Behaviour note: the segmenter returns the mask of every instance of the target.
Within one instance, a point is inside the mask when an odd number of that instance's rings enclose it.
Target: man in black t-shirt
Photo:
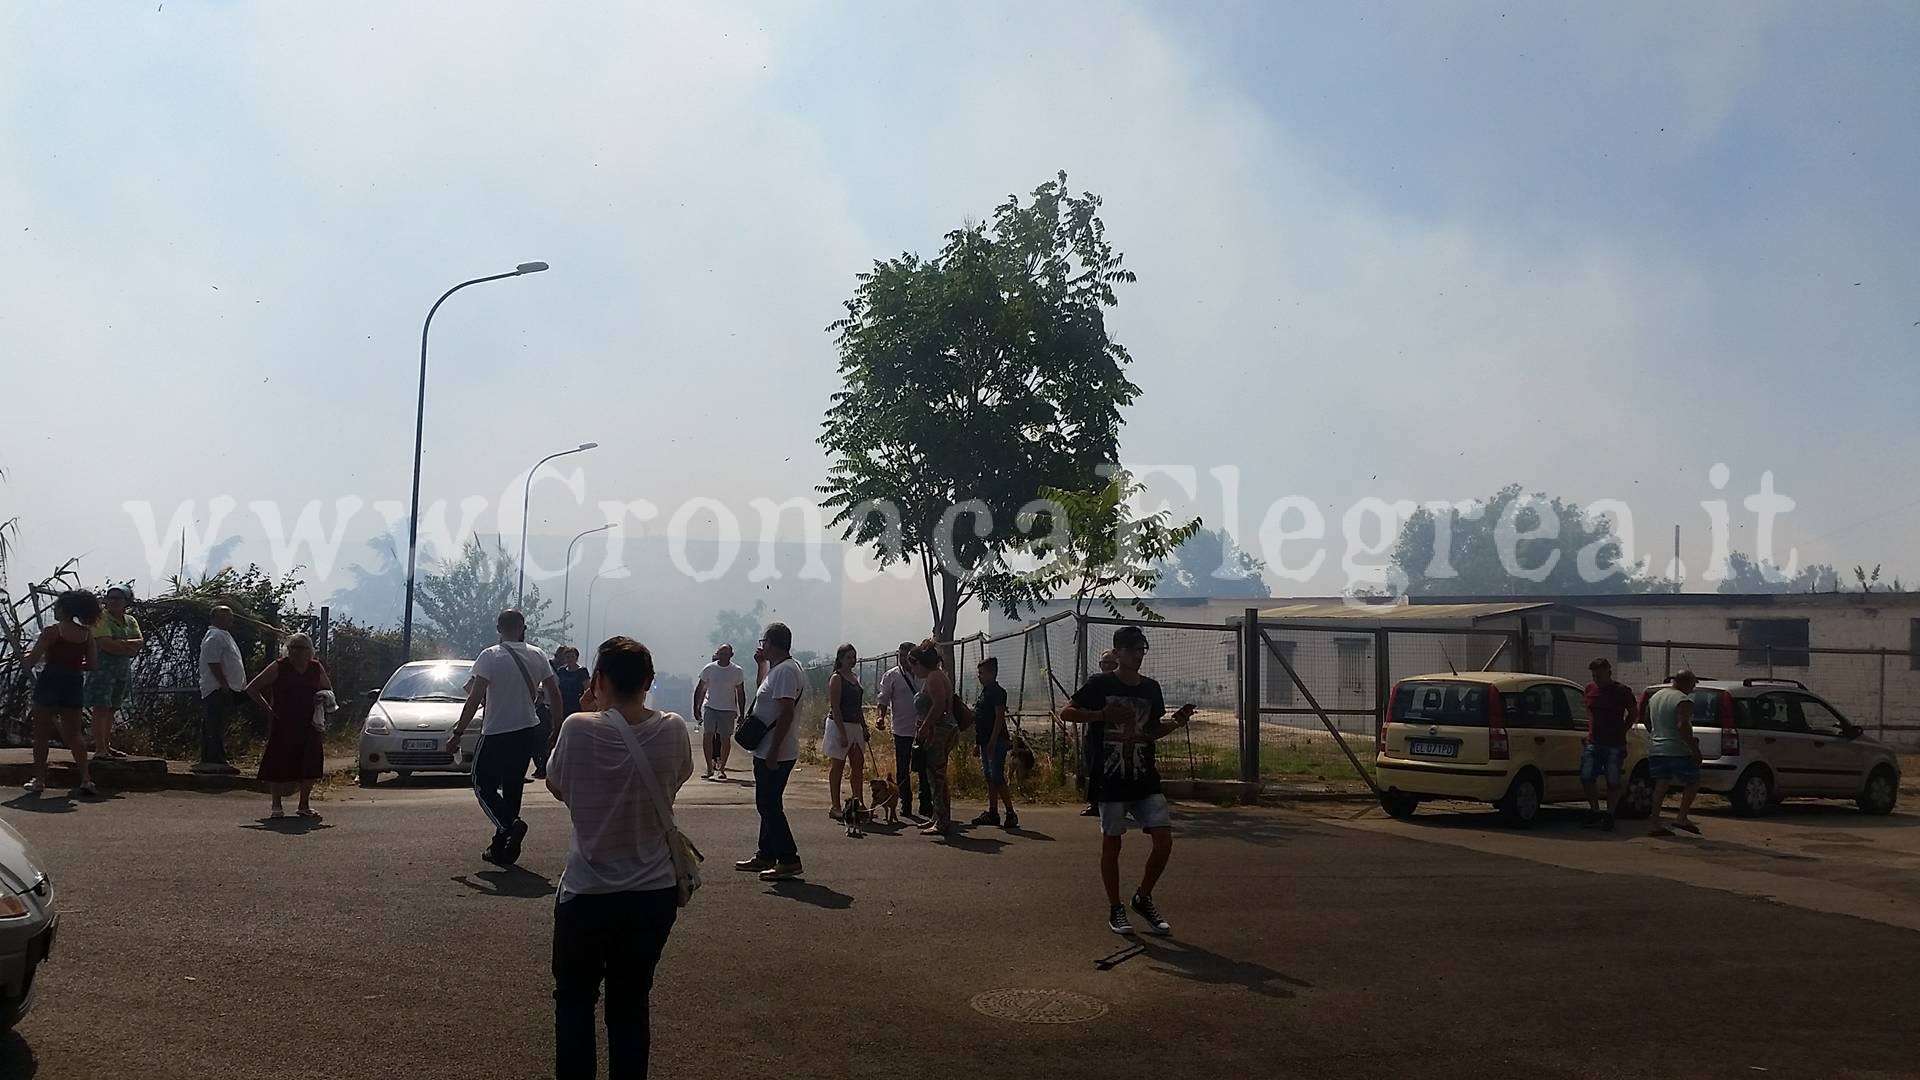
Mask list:
[[[1152,850],[1131,905],[1152,934],[1170,934],[1170,925],[1160,916],[1151,892],[1168,864],[1172,842],[1170,813],[1155,762],[1154,742],[1189,722],[1194,708],[1186,704],[1168,720],[1160,684],[1139,673],[1149,647],[1144,633],[1138,626],[1120,626],[1113,639],[1117,671],[1095,675],[1073,695],[1072,702],[1061,714],[1065,722],[1087,725],[1100,751],[1090,765],[1090,784],[1097,793],[1103,839],[1100,870],[1110,906],[1109,928],[1120,935],[1133,931],[1119,892],[1119,856],[1129,815],[1151,838]]]

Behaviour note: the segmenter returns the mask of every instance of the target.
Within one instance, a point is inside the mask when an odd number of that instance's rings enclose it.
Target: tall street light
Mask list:
[[[597,442],[584,442],[573,448],[550,454],[543,458],[529,471],[523,493],[523,508],[522,541],[520,548],[519,567],[515,606],[521,609],[524,601],[524,584],[531,481],[541,467],[548,462],[557,458],[598,448]]]
[[[546,271],[550,266],[545,261],[520,263],[513,271],[463,281],[446,291],[430,309],[423,324],[419,384],[416,418],[416,438],[412,482],[411,509],[409,519],[408,553],[403,621],[402,656],[403,663],[411,659],[410,652],[417,557],[417,535],[419,511],[419,496],[424,420],[424,397],[426,384],[429,332],[434,315],[442,304],[457,291],[472,285]]]
[[[567,627],[570,608],[570,582],[571,558],[574,547],[584,537],[615,528],[617,523],[610,522],[601,526],[581,532],[572,539],[567,550],[566,564],[566,572],[563,578],[563,602],[562,625]]]

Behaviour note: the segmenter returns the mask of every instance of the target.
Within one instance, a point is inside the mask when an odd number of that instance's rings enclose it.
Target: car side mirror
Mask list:
[[[367,691],[364,696],[367,701],[372,702],[377,701],[382,691],[382,688],[374,688]]]
[[[1864,733],[1863,729],[1857,726],[1848,725],[1842,728],[1841,735],[1842,739],[1857,739]]]

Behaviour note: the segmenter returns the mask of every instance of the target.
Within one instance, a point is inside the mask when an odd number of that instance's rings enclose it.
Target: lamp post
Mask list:
[[[597,442],[584,442],[573,448],[550,454],[543,458],[529,471],[523,492],[523,516],[518,578],[515,604],[516,608],[522,607],[524,600],[524,587],[527,535],[529,524],[530,488],[533,477],[544,464],[557,458],[598,448]]]
[[[615,527],[616,523],[610,522],[601,526],[581,532],[572,539],[567,550],[566,571],[563,580],[563,602],[562,625],[567,627],[570,608],[570,582],[571,560],[574,545],[586,536],[609,530]]]
[[[412,659],[410,652],[417,557],[417,538],[419,507],[419,495],[424,423],[424,397],[426,384],[429,332],[434,315],[442,304],[457,291],[472,285],[546,271],[550,266],[545,262],[534,261],[519,264],[513,271],[463,281],[444,292],[430,309],[423,323],[418,397],[416,415],[416,436],[409,521],[408,552],[403,619],[402,663]]]

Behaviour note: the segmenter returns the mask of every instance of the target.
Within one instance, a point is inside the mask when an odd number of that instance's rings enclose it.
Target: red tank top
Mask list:
[[[78,672],[85,670],[89,639],[84,639],[78,642],[69,641],[56,630],[46,655],[46,670]]]

